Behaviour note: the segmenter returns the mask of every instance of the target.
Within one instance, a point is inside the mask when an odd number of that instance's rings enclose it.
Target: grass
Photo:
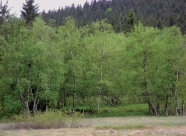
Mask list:
[[[77,107],[77,109],[83,111],[84,108],[86,111],[90,111],[90,113],[86,113],[85,116],[86,118],[99,117],[116,117],[139,116],[148,116],[148,105],[146,104],[126,104],[124,103],[116,107],[109,107],[105,104],[103,104],[100,108],[100,114],[97,114],[96,109],[88,107],[80,107],[82,106]],[[18,120],[22,120],[26,118],[22,116],[17,116],[15,120],[15,118],[2,119],[1,118],[0,123],[10,122]]]
[[[170,117],[172,116],[166,117],[138,117],[132,116],[134,117],[117,117],[95,118],[87,118],[83,119],[80,123],[83,127],[79,128],[73,128],[67,127],[69,128],[55,129],[51,129],[25,130],[24,129],[18,130],[0,130],[0,136],[53,136],[185,136],[186,134],[186,117]]]
[[[81,114],[76,114],[72,116],[66,115],[58,111],[54,112],[52,111],[48,111],[45,113],[40,113],[37,115],[28,119],[23,116],[19,116],[15,117],[14,121],[19,123],[12,123],[17,126],[21,129],[15,129],[11,130],[12,128],[12,124],[8,124],[4,123],[5,124],[0,124],[0,136],[24,136],[22,135],[29,136],[46,136],[44,135],[51,136],[150,136],[182,136],[186,135],[186,117],[179,116],[179,117],[172,116],[164,117],[147,116],[148,114],[148,106],[145,104],[122,104],[121,106],[115,107],[108,108],[108,107],[102,105],[101,109],[101,113],[98,115],[94,113],[94,114],[85,115],[86,118],[82,118]],[[32,124],[26,124],[26,128],[24,122],[28,122]],[[1,128],[3,128],[10,128],[7,130]],[[27,125],[29,125],[30,129]]]
[[[141,129],[148,128],[144,125],[128,125],[124,126],[106,126],[96,127],[96,129],[104,129],[102,130],[109,129],[119,130],[130,129]]]
[[[94,117],[117,117],[132,116],[148,116],[148,105],[146,104],[123,104],[117,107],[111,107],[109,108],[108,106],[102,107],[100,107],[100,112],[99,116],[97,113],[89,114],[88,114],[85,116],[89,118]]]
[[[60,111],[51,111],[49,110],[43,113],[37,113],[36,115],[32,116],[27,116],[23,115],[15,116],[12,118],[12,122],[14,123],[11,123],[6,126],[3,127],[6,129],[49,129],[66,128],[75,128],[79,127],[79,123],[82,117],[82,115],[78,113],[71,115],[70,116]]]

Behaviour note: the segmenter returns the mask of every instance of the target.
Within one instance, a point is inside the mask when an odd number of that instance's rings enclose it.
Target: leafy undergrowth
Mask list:
[[[130,116],[146,116],[150,115],[148,113],[148,105],[146,104],[124,104],[122,105],[121,105],[117,107],[101,107],[100,110],[100,114],[95,113],[91,114],[87,114],[86,117],[115,117]]]
[[[83,116],[82,116],[82,114],[77,113],[69,115],[62,113],[64,112],[58,111],[50,111],[50,110],[43,113],[39,113],[34,116],[27,117],[29,116],[25,115],[19,115],[4,121],[5,122],[14,122],[12,126],[11,124],[8,128],[13,129],[41,129],[60,128],[76,128],[81,126],[80,123],[81,120]],[[148,105],[144,104],[122,104],[121,106],[115,107],[102,106],[100,109],[100,114],[97,114],[96,112],[85,114],[84,118],[85,117],[89,118],[92,117],[112,117],[131,116],[147,116],[148,114]],[[126,127],[127,128],[126,126],[116,126],[115,129],[120,128]],[[128,126],[132,128],[133,127],[145,127],[143,126]]]

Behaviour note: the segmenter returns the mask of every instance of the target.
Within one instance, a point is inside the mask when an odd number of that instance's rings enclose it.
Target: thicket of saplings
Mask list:
[[[31,27],[26,26],[22,19],[10,18],[5,24],[1,25],[0,34],[0,118],[8,118],[25,113],[30,119],[32,115],[36,115],[33,120],[39,120],[41,115],[41,122],[50,121],[50,117],[55,119],[66,114],[71,114],[76,111],[87,114],[95,114],[99,115],[106,111],[108,114],[111,108],[127,104],[146,104],[148,109],[148,114],[155,115],[184,115],[184,107],[186,95],[186,77],[184,71],[186,71],[186,46],[183,35],[181,33],[179,28],[175,26],[171,27],[166,27],[161,29],[145,26],[139,22],[129,32],[115,33],[110,25],[105,20],[98,22],[92,23],[92,25],[77,28],[72,18],[67,18],[65,25],[56,28],[45,24],[41,18],[37,18]],[[47,109],[51,109],[56,117],[52,115],[51,111],[45,112]],[[59,116],[59,111],[64,114]],[[105,108],[106,106],[108,110],[101,110]],[[135,112],[134,108],[131,112]]]

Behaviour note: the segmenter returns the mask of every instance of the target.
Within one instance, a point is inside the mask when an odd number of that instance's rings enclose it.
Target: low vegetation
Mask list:
[[[100,109],[100,114],[97,114],[96,112],[89,114],[85,114],[85,117],[115,117],[132,116],[148,116],[149,114],[148,109],[148,105],[146,104],[128,104],[124,103],[120,105],[115,107],[102,106]]]
[[[80,128],[70,128],[72,127],[57,129],[37,129],[39,130],[31,129],[19,129],[13,130],[7,129],[9,130],[1,129],[3,125],[9,125],[7,124],[0,124],[0,136],[19,136],[21,135],[36,136],[87,136],[139,136],[184,136],[186,133],[186,117],[170,117],[172,116],[166,117],[138,117],[132,116],[134,117],[119,117],[97,118],[86,118],[80,121]]]
[[[37,113],[37,114],[33,116],[21,115],[15,116],[9,120],[5,120],[4,122],[9,122],[10,120],[12,124],[3,129],[49,129],[66,128],[75,128],[80,127],[80,122],[83,116],[82,115],[77,113],[70,115],[68,115],[62,112],[57,110],[58,111],[52,111],[48,110],[45,112],[41,113]]]

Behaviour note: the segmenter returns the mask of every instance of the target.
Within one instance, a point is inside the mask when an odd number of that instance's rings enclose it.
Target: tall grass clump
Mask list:
[[[83,115],[79,113],[74,113],[70,118],[70,127],[72,128],[76,128],[80,127],[80,123],[83,117]]]
[[[36,129],[42,129],[57,128],[63,128],[67,127],[67,117],[68,119],[67,115],[66,115],[60,111],[53,111],[49,110],[43,113],[39,113],[32,117],[31,122],[31,128]]]
[[[80,127],[80,124],[81,120],[83,117],[82,115],[78,113],[74,113],[70,115],[68,115],[58,110],[54,111],[50,110],[48,110],[44,112],[39,112],[36,114],[32,116],[27,116],[23,115],[15,116],[14,119],[14,124],[11,125],[10,128],[6,128],[9,129],[49,129],[54,128],[52,129],[63,128],[75,128]]]

